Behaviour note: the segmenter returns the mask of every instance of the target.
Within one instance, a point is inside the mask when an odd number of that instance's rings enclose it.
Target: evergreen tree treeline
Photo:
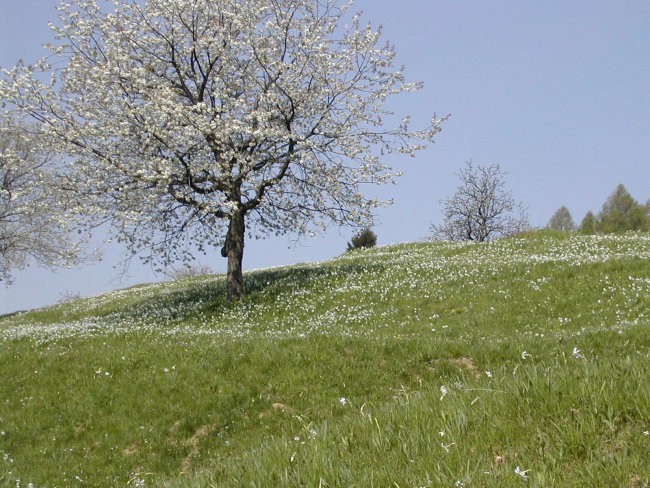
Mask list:
[[[604,203],[600,212],[596,215],[591,211],[587,212],[577,229],[569,211],[564,205],[558,209],[550,220],[547,227],[554,230],[570,232],[577,230],[580,234],[613,233],[620,233],[628,231],[650,231],[650,200],[643,205],[636,201],[622,184],[620,183]]]

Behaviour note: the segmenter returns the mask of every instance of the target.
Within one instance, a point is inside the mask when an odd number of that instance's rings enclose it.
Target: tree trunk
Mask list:
[[[241,299],[244,295],[243,264],[244,243],[245,235],[245,211],[238,208],[231,217],[224,247],[221,251],[222,256],[228,258],[227,271],[227,298],[230,303]]]

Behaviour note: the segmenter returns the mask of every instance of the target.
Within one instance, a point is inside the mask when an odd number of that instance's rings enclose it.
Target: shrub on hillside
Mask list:
[[[375,233],[369,228],[365,228],[358,233],[357,233],[347,245],[347,251],[351,251],[357,249],[371,248],[376,246],[377,241],[377,237]]]
[[[172,280],[178,280],[200,276],[214,273],[210,266],[206,265],[198,264],[196,265],[188,266],[184,266],[177,269],[171,268],[164,271],[165,276]]]

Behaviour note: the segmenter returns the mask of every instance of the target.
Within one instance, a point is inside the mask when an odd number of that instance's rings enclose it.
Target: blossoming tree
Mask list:
[[[14,270],[25,268],[32,261],[47,267],[70,264],[78,261],[81,257],[79,243],[71,238],[70,228],[55,181],[52,177],[52,161],[47,150],[39,144],[39,137],[33,132],[34,128],[9,117],[2,117],[0,121],[0,282],[11,283]]]
[[[110,218],[114,235],[134,253],[166,263],[189,257],[188,246],[200,250],[216,245],[228,260],[228,297],[231,301],[244,295],[242,265],[245,236],[292,232],[309,233],[330,223],[363,224],[381,202],[362,195],[361,184],[393,182],[395,175],[384,159],[396,152],[412,155],[438,133],[442,119],[434,116],[430,126],[420,130],[412,129],[408,117],[393,125],[385,103],[391,95],[418,90],[419,84],[406,83],[402,70],[393,66],[394,48],[380,43],[380,31],[361,24],[359,16],[350,14],[351,0],[340,6],[338,0],[132,0],[100,4],[95,0],[74,0],[60,3],[60,24],[52,27],[58,36],[50,56],[31,67],[20,64],[6,72],[0,84],[0,95],[44,125],[45,136],[67,164],[62,175],[88,225]]]

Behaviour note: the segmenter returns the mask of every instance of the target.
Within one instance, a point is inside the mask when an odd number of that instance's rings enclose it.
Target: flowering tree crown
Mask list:
[[[442,119],[434,116],[429,128],[412,130],[408,117],[390,127],[387,121],[393,115],[384,105],[391,95],[418,90],[420,85],[406,82],[402,70],[393,66],[395,52],[390,44],[380,44],[381,31],[361,24],[360,16],[350,14],[351,1],[341,5],[337,0],[181,0],[113,1],[101,6],[97,0],[77,0],[60,4],[60,24],[52,27],[58,37],[49,57],[30,67],[21,64],[6,72],[0,84],[0,94],[20,110],[41,121],[52,144],[69,162],[65,183],[78,197],[78,205],[86,216],[112,220],[115,233],[135,252],[145,249],[168,260],[183,257],[188,241],[199,249],[229,243],[228,228],[243,215],[249,233],[309,233],[332,222],[362,224],[382,202],[363,196],[360,184],[391,182],[396,176],[383,158],[396,152],[412,155],[438,133]],[[37,72],[51,74],[50,83],[42,83]]]

